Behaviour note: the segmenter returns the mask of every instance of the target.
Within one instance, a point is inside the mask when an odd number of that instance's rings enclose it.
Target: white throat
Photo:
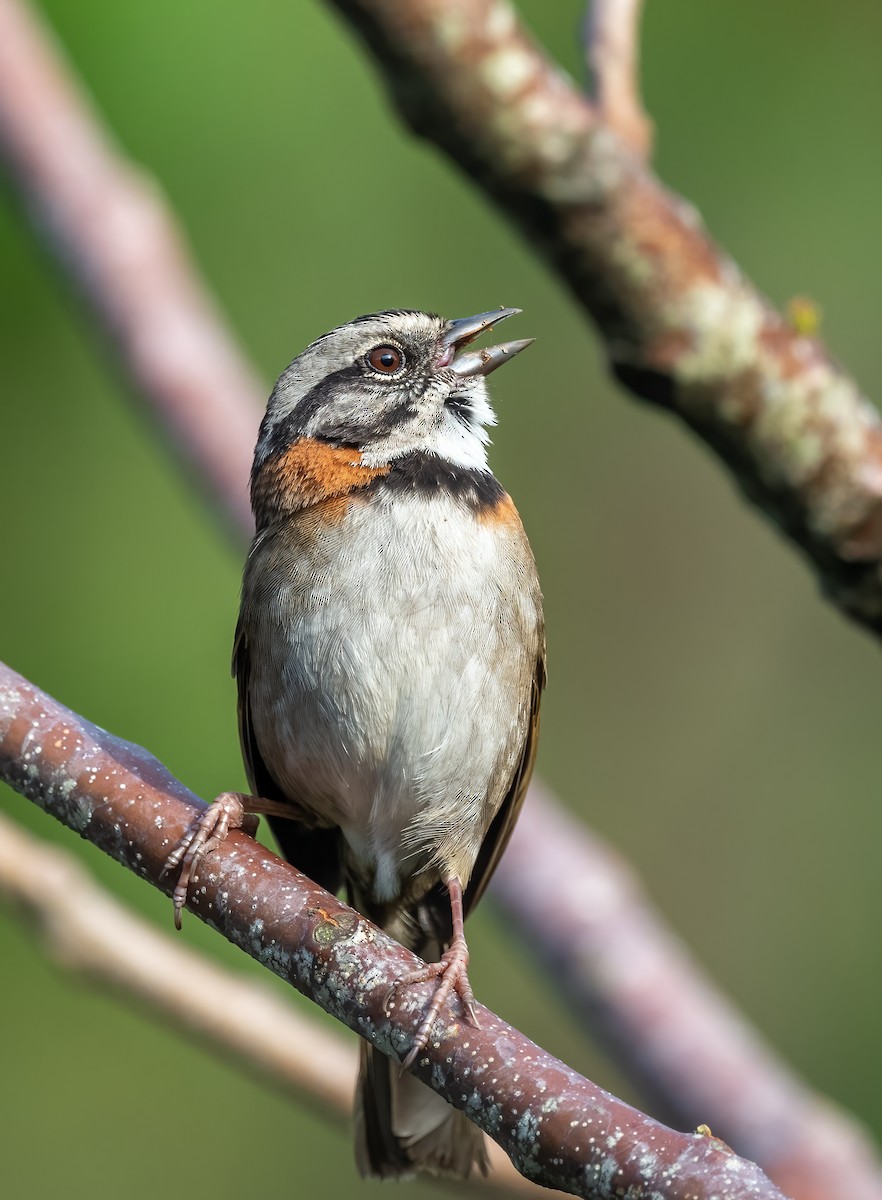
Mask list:
[[[496,423],[496,416],[483,389],[475,389],[469,397],[468,407],[464,409],[468,416],[461,416],[445,405],[439,416],[420,430],[418,440],[411,436],[400,440],[394,435],[380,444],[363,449],[361,461],[365,466],[379,466],[416,451],[430,452],[458,467],[489,471],[486,448],[490,440],[486,427]]]
[[[425,442],[425,448],[457,466],[488,470],[486,445],[490,442],[489,436],[483,425],[467,423],[459,418],[452,412],[445,409],[440,423],[431,433]]]

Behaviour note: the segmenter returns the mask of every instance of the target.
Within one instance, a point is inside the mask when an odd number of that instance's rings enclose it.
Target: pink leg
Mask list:
[[[467,976],[469,953],[464,934],[463,897],[461,881],[455,878],[446,882],[451,903],[453,935],[449,948],[443,954],[439,962],[421,968],[394,983],[390,995],[400,987],[433,979],[440,979],[434,995],[417,1032],[412,1046],[401,1067],[402,1071],[409,1069],[428,1042],[432,1027],[451,991],[455,991],[461,1002],[470,1021],[475,1027],[479,1026],[475,1004],[474,994]]]
[[[187,899],[190,884],[204,856],[214,850],[224,841],[231,829],[241,828],[252,837],[257,832],[259,814],[288,817],[292,815],[291,806],[237,793],[223,793],[194,820],[189,829],[166,860],[165,872],[181,868],[173,895],[175,927],[180,930],[182,911]]]

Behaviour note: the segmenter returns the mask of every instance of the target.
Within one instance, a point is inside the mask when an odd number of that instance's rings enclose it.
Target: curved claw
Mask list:
[[[242,797],[235,793],[223,793],[197,817],[166,860],[163,873],[180,867],[178,881],[173,891],[174,921],[176,929],[181,930],[182,912],[187,900],[190,884],[204,856],[212,851],[224,841],[231,829],[242,827],[246,820],[246,812]]]
[[[471,1024],[479,1029],[475,997],[467,975],[469,953],[464,938],[455,938],[449,949],[443,954],[439,962],[427,965],[400,980],[395,981],[386,998],[386,1006],[393,992],[400,986],[421,982],[436,978],[439,982],[428,1008],[418,1029],[411,1047],[401,1065],[401,1073],[411,1068],[428,1043],[434,1023],[451,992],[455,992],[459,999]]]

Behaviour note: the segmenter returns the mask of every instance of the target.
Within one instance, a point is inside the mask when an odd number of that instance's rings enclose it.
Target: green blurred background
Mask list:
[[[718,981],[805,1077],[882,1131],[879,989],[882,978],[878,694],[882,670],[877,645],[824,604],[806,567],[738,498],[707,452],[670,419],[636,405],[606,381],[602,348],[557,283],[476,192],[433,151],[400,131],[358,46],[320,3],[54,0],[44,8],[124,149],[156,177],[179,213],[205,274],[267,385],[310,338],[362,311],[408,305],[460,316],[505,303],[526,310],[512,336],[537,335],[538,345],[494,382],[501,417],[491,461],[518,502],[537,554],[547,600],[550,670],[539,770],[565,800],[638,865],[656,902]],[[228,663],[242,553],[223,539],[193,488],[162,452],[87,318],[42,252],[8,191],[0,208],[0,497],[4,566],[0,602],[0,656],[74,709],[152,750],[203,797],[243,784]],[[872,0],[655,1],[645,15],[643,76],[662,178],[698,206],[712,231],[776,304],[805,293],[822,305],[827,343],[872,396],[882,391],[878,300],[882,6]],[[130,1008],[66,978],[46,962],[13,912],[1,909],[0,1185],[7,1196],[213,1194],[344,1196],[357,1184],[346,1137]],[[530,969],[488,902],[472,925],[473,977],[479,997],[575,1066],[630,1096],[625,1083]],[[120,897],[168,928],[170,904],[6,789],[0,805],[47,839],[71,849]],[[530,0],[520,8],[569,71],[581,77],[578,0]],[[183,936],[237,971],[258,973],[256,966],[190,919]],[[429,1185],[408,1185],[395,1195],[426,1194]]]

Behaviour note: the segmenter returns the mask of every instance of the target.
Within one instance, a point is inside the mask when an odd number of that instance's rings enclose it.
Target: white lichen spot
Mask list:
[[[756,343],[764,318],[764,311],[751,292],[714,283],[703,283],[692,288],[681,298],[677,323],[701,333],[693,339],[691,350],[680,358],[679,369],[685,381],[723,375],[734,375],[754,365],[756,354]]]
[[[507,4],[499,3],[492,6],[489,11],[485,23],[485,36],[488,41],[494,41],[506,39],[515,31],[516,21],[513,9]]]
[[[534,74],[534,60],[518,46],[511,46],[501,48],[485,57],[479,66],[485,85],[502,100],[510,99],[525,87]]]

